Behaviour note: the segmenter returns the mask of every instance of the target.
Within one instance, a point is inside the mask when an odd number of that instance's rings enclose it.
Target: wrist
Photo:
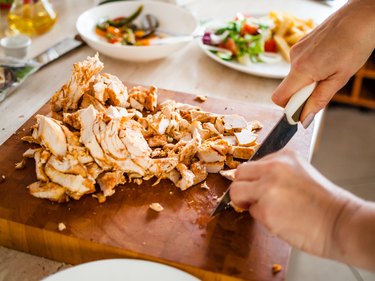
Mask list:
[[[352,226],[353,218],[362,206],[358,201],[351,198],[346,198],[341,200],[335,216],[332,226],[330,236],[331,243],[326,254],[326,256],[330,258],[342,260],[348,254],[347,243],[346,235]]]
[[[350,194],[352,198],[347,198],[342,204],[332,228],[331,236],[331,241],[329,249],[325,256],[336,260],[356,266],[372,270],[375,270],[375,262],[373,258],[375,254],[375,203],[367,202]]]

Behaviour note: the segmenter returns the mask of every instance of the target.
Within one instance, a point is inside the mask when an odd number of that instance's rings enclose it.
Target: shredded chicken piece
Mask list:
[[[37,182],[28,185],[28,190],[33,196],[57,202],[65,202],[72,198],[76,200],[89,193],[101,203],[114,194],[117,186],[131,182],[140,185],[146,180],[155,179],[154,186],[164,179],[170,180],[182,191],[200,183],[202,188],[208,189],[206,181],[209,173],[220,173],[227,177],[234,177],[234,170],[224,170],[225,165],[230,168],[237,168],[241,161],[249,159],[258,146],[255,131],[261,128],[262,124],[258,121],[247,122],[244,118],[238,115],[222,115],[202,110],[199,107],[167,100],[158,105],[158,89],[153,86],[149,88],[135,87],[129,89],[114,75],[102,73],[103,65],[97,55],[74,64],[71,79],[51,98],[52,118],[38,114],[30,136],[26,136],[21,139],[40,146],[28,149],[23,155],[24,158],[34,158]],[[157,211],[162,210],[162,205],[153,202],[149,207]],[[16,167],[21,168],[24,162],[20,162]],[[207,97],[199,97],[200,101],[205,101]]]
[[[15,169],[23,169],[26,165],[26,160],[23,158],[21,161],[16,163],[15,165]]]
[[[193,180],[194,185],[206,180],[206,179],[208,175],[208,171],[206,167],[203,163],[199,162],[192,163],[190,168],[194,175],[194,182]]]
[[[129,92],[129,100],[132,107],[137,109],[141,111],[145,108],[145,109],[150,111],[154,111],[157,105],[157,88],[153,86],[151,86],[148,90],[142,87],[133,87]]]
[[[107,103],[116,106],[125,107],[128,96],[127,89],[124,85],[119,79],[119,78],[115,76],[110,74],[105,73],[97,75],[91,79],[88,89],[88,92],[95,98],[103,105]]]
[[[89,151],[91,155],[95,160],[103,169],[107,169],[111,168],[111,167],[106,158],[102,148],[99,144],[97,139],[93,131],[94,123],[96,119],[98,112],[93,106],[89,106],[88,108],[84,109],[78,111],[81,124],[80,137],[80,142],[84,144]]]
[[[41,115],[36,116],[38,127],[34,128],[33,135],[36,131],[36,138],[40,143],[44,147],[52,153],[57,156],[62,157],[66,155],[67,147],[66,137],[61,127],[58,122],[51,118]]]
[[[191,123],[190,128],[191,133],[199,134],[199,135],[202,140],[206,140],[207,139],[211,136],[211,133],[209,129],[204,129],[201,122],[196,120]]]
[[[53,182],[49,182],[45,183],[39,181],[31,184],[27,187],[32,195],[38,198],[43,198],[48,199],[55,202],[64,202],[68,201],[68,197],[66,194],[66,189],[63,187]]]
[[[76,63],[73,65],[73,69],[71,79],[58,91],[54,95],[51,100],[52,111],[58,112],[62,110],[63,112],[67,112],[70,110],[76,110],[78,107],[78,103],[83,94],[87,91],[88,83],[89,85],[90,80],[102,70],[104,66],[100,60],[98,54],[93,57],[88,57],[85,61]]]
[[[236,169],[241,163],[242,162],[233,159],[233,156],[229,155],[227,155],[227,157],[225,161],[225,165],[229,167],[231,169]]]
[[[120,171],[117,171],[113,172],[107,172],[103,174],[100,175],[97,179],[97,181],[103,194],[105,197],[113,195],[115,192],[115,187],[120,184],[125,184],[126,180],[122,172]]]
[[[208,186],[206,181],[205,181],[201,184],[201,188],[203,189],[210,190],[210,187]]]
[[[255,143],[257,139],[257,135],[251,132],[250,130],[246,129],[242,129],[241,132],[235,132],[234,134],[237,140],[238,145],[243,146],[251,146]]]
[[[66,229],[66,225],[62,222],[61,221],[58,225],[58,230],[60,231],[64,231]]]
[[[90,106],[92,106],[99,112],[105,112],[106,108],[105,107],[99,100],[92,96],[88,94],[83,94],[82,101],[80,105],[80,108],[86,108]]]
[[[157,212],[160,212],[164,210],[163,206],[161,204],[157,203],[151,203],[149,206],[149,208]]]
[[[232,169],[228,170],[223,170],[219,172],[221,175],[228,179],[232,181],[234,181],[235,177],[235,175],[236,169]]]
[[[168,137],[165,135],[156,135],[148,139],[148,144],[151,148],[154,147],[161,147],[167,144],[168,142]]]
[[[200,145],[197,152],[197,156],[198,156],[200,160],[206,163],[222,162],[225,161],[225,155],[221,154],[211,146],[212,143],[208,141],[204,142]]]
[[[180,178],[181,177],[179,172],[175,169],[172,170],[166,174],[165,178],[169,179],[171,181],[176,185]]]
[[[256,150],[255,146],[251,147],[233,146],[233,157],[235,158],[247,160],[253,155]]]
[[[165,157],[167,158],[152,159],[152,163],[149,168],[149,170],[150,174],[155,175],[153,176],[159,177],[163,174],[169,173],[172,170],[176,167],[178,163],[178,159],[175,157]]]
[[[187,164],[191,163],[192,158],[193,158],[198,150],[198,146],[201,144],[201,140],[199,136],[196,136],[188,142],[187,142],[185,146],[183,146],[179,153],[179,162],[189,165]]]
[[[202,127],[210,132],[210,136],[212,137],[213,136],[220,136],[221,134],[212,123],[204,123]]]
[[[200,102],[204,102],[209,98],[207,96],[199,95],[197,95],[195,99],[196,100]]]
[[[204,164],[206,168],[208,173],[217,173],[223,169],[224,167],[225,162],[223,161],[217,161],[219,162],[214,162],[204,163]]]
[[[78,130],[82,129],[81,128],[81,125],[78,112],[73,112],[75,113],[63,113],[63,122]]]
[[[185,164],[179,163],[176,167],[176,168],[181,175],[181,179],[177,182],[176,186],[180,188],[181,190],[185,190],[194,185],[194,180],[195,176],[194,173],[187,168]]]
[[[282,266],[279,264],[273,264],[272,267],[272,273],[275,274],[280,273],[278,272],[282,271]]]
[[[49,179],[50,178],[52,182],[56,183],[66,188],[66,193],[75,200],[79,200],[83,195],[91,193],[95,191],[95,186],[94,188],[95,181],[90,178],[86,178],[79,175],[66,174],[61,172],[57,170],[47,163],[44,170]]]
[[[48,151],[44,150],[39,150],[34,153],[35,166],[36,174],[36,178],[41,181],[46,182],[50,181],[49,180],[49,179],[45,172],[45,164],[49,158],[50,157],[50,153]]]
[[[192,121],[199,121],[203,123],[209,122],[213,124],[218,116],[218,115],[213,113],[204,111],[193,110],[190,112]]]
[[[242,129],[247,127],[247,123],[245,119],[241,116],[235,114],[233,115],[225,115],[223,118],[224,125],[224,129],[227,131],[230,131],[238,129]]]
[[[93,197],[97,199],[99,203],[104,203],[106,200],[106,195],[105,197],[102,193],[98,193],[96,194],[92,194],[92,198]]]
[[[28,149],[23,153],[23,157],[26,158],[33,158],[36,151],[40,151],[41,149],[42,148],[38,148],[34,149],[30,148]]]
[[[249,121],[247,128],[251,131],[255,130],[259,130],[263,128],[263,124],[259,121],[258,120],[254,120],[250,122]]]
[[[21,138],[21,140],[32,144],[32,143],[36,144],[40,144],[41,143],[32,136],[25,136]]]

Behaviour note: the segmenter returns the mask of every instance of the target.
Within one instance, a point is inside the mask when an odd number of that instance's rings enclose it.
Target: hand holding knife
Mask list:
[[[264,156],[280,150],[285,146],[298,130],[298,123],[305,103],[316,87],[316,82],[314,82],[303,88],[293,95],[286,106],[282,117],[266,137],[257,150],[249,160],[250,161],[258,160]],[[218,205],[214,210],[210,216],[214,216],[230,208],[230,189],[228,188],[222,197],[222,198]]]

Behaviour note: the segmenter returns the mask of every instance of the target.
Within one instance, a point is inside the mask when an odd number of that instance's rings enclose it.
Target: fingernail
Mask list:
[[[314,113],[309,113],[306,117],[302,123],[303,127],[306,129],[308,128],[314,119],[315,115]]]

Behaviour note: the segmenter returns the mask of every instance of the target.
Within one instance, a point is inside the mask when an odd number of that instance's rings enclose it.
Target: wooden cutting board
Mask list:
[[[32,117],[0,147],[0,175],[5,175],[5,180],[0,183],[0,245],[63,262],[74,264],[100,259],[125,257],[145,259],[168,264],[186,271],[204,280],[284,280],[290,252],[290,246],[278,239],[250,217],[248,213],[238,214],[231,210],[211,219],[209,215],[217,203],[216,198],[221,196],[231,182],[216,174],[210,174],[207,180],[210,190],[201,189],[199,185],[183,192],[179,190],[169,181],[162,181],[158,186],[151,186],[154,180],[139,185],[131,184],[117,187],[116,193],[103,204],[99,204],[97,199],[87,196],[78,201],[59,204],[32,197],[26,189],[27,185],[35,181],[34,161],[28,158],[26,167],[22,170],[15,170],[15,163],[22,159],[22,154],[30,145],[21,141],[21,137],[29,133],[29,128],[35,121]],[[170,99],[201,106],[205,110],[225,114],[240,114],[250,121],[256,119],[264,123],[264,128],[259,132],[261,141],[282,115],[282,111],[254,104],[211,98],[201,104],[194,101],[195,96],[174,91],[160,90],[159,101]],[[308,159],[312,133],[312,127],[308,130],[300,129],[288,146],[295,149]],[[159,202],[165,210],[158,214],[148,208],[149,204]],[[283,270],[277,274],[272,274],[272,265],[276,263],[282,265]],[[37,113],[46,115],[49,111],[49,106],[45,105]],[[62,221],[66,226],[66,230],[58,232],[58,225]]]

